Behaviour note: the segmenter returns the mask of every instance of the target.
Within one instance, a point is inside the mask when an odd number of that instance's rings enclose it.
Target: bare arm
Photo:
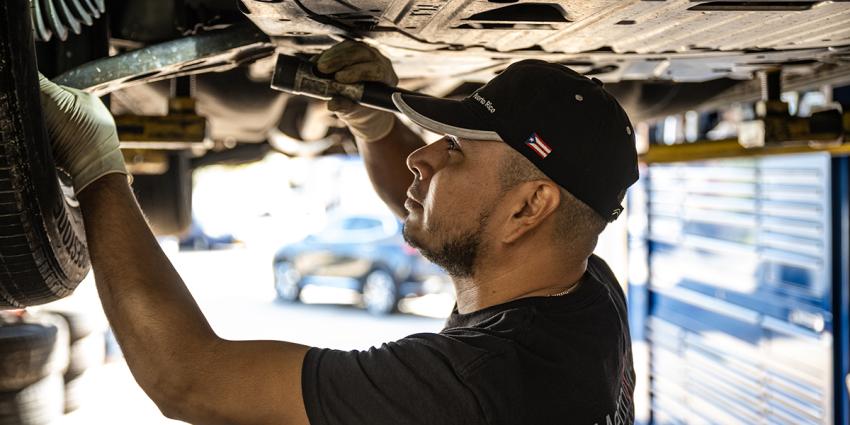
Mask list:
[[[123,350],[131,370],[138,383],[167,416],[195,423],[214,424],[308,424],[301,392],[301,365],[308,347],[286,342],[257,341],[235,342],[221,339],[213,332],[182,280],[158,245],[147,224],[123,175],[109,174],[95,181],[78,195],[85,223],[86,233],[98,290],[105,312]]]
[[[283,342],[232,342],[221,339],[213,332],[179,276],[159,247],[138,206],[125,177],[127,173],[112,116],[99,99],[81,91],[57,85],[41,76],[39,81],[43,114],[57,164],[71,174],[84,218],[89,251],[102,304],[124,352],[133,375],[141,386],[167,416],[203,424],[291,424],[304,425],[308,423],[301,394],[301,367],[307,347]]]
[[[371,142],[358,141],[357,145],[374,188],[380,197],[398,217],[403,217],[407,214],[404,205],[406,197],[406,192],[412,181],[413,175],[407,166],[406,161],[410,153],[425,145],[424,141],[397,118],[395,118],[393,128],[387,136],[381,139]]]

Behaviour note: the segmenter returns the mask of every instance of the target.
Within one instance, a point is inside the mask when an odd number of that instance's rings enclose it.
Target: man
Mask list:
[[[624,297],[609,268],[591,252],[606,222],[617,218],[625,189],[638,178],[631,125],[618,103],[595,82],[561,66],[536,60],[514,64],[463,102],[397,94],[393,99],[410,121],[447,136],[428,146],[392,114],[364,108],[338,98],[328,104],[353,131],[373,182],[383,200],[404,219],[406,239],[453,276],[458,304],[440,334],[418,334],[365,351],[322,350],[285,342],[258,341],[234,342],[217,338],[151,234],[128,186],[111,116],[96,98],[42,80],[42,102],[57,161],[73,176],[84,218],[95,278],[102,302],[136,380],[167,416],[194,423],[251,424],[631,424],[634,376]],[[318,57],[317,67],[342,82],[373,80],[393,85],[398,83],[389,61],[368,45],[345,41]]]

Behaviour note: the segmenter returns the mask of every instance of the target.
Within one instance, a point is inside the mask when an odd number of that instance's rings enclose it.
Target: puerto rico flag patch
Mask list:
[[[544,142],[542,138],[535,132],[524,142],[530,148],[542,158],[546,158],[552,151],[552,148],[548,144]]]

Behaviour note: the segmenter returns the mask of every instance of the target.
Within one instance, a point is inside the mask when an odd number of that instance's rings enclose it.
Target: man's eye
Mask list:
[[[458,151],[461,149],[460,148],[456,140],[451,138],[447,138],[447,150],[453,150]]]

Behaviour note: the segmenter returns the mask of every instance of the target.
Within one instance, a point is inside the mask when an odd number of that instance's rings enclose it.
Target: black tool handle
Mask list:
[[[345,84],[334,81],[332,74],[321,73],[313,63],[294,56],[279,55],[272,80],[272,88],[298,95],[303,95],[325,100],[338,96],[347,98],[357,103],[371,108],[394,112],[399,112],[392,101],[392,95],[397,92],[407,94],[423,96],[421,94],[376,82],[369,82],[350,84]]]
[[[393,93],[398,93],[422,96],[422,94],[396,87],[392,87],[382,83],[374,82],[365,82],[362,96],[358,103],[371,108],[386,110],[392,112],[400,112],[393,102],[392,97]]]

